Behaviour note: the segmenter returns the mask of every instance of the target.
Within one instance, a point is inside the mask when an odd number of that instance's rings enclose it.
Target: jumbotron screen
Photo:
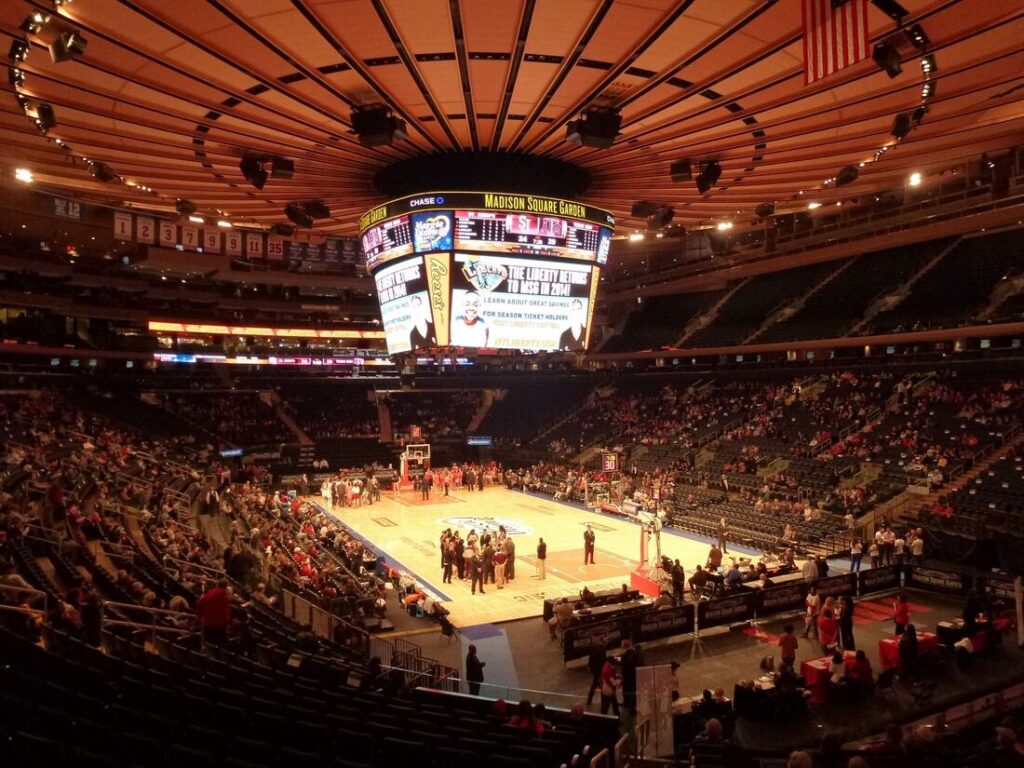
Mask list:
[[[609,212],[571,201],[515,194],[454,192],[422,195],[393,201],[368,212],[361,220],[361,235],[368,271],[374,276],[389,353],[394,354],[435,347],[580,351],[587,348],[601,267],[606,264],[615,221]]]

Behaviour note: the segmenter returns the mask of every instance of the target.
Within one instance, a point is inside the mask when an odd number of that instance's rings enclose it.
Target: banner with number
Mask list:
[[[238,231],[229,231],[225,237],[225,247],[226,253],[230,256],[241,256],[242,250],[242,234]]]
[[[220,253],[220,232],[217,230],[204,229],[203,244],[204,251],[210,253]]]
[[[177,245],[177,226],[173,223],[169,221],[161,221],[159,225],[159,242],[160,246],[173,247]]]
[[[278,261],[282,261],[284,258],[284,239],[279,236],[269,236],[267,243],[267,256],[269,260]]]
[[[114,237],[120,240],[133,240],[133,218],[131,214],[115,212],[114,217]]]
[[[258,258],[262,259],[264,256],[264,239],[261,233],[248,232],[245,237],[246,245],[246,255],[250,258]]]
[[[199,238],[200,236],[199,228],[192,225],[182,225],[181,231],[182,235],[182,246],[188,250],[197,250],[200,242]]]
[[[136,222],[136,240],[141,243],[153,245],[155,241],[155,222],[153,218],[147,217],[137,217]]]

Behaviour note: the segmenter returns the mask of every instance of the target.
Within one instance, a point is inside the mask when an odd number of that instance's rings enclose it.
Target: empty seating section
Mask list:
[[[827,262],[784,271],[767,273],[755,276],[742,286],[726,301],[710,324],[696,331],[683,343],[683,347],[706,347],[739,345],[758,329],[771,313],[800,298],[841,264],[836,262]]]
[[[836,338],[844,336],[861,319],[872,302],[883,295],[894,290],[913,276],[951,242],[947,239],[866,254],[856,258],[853,263],[838,276],[809,297],[803,306],[792,317],[771,326],[753,340],[757,343],[769,343],[819,338]]]
[[[479,433],[500,436],[509,441],[526,443],[554,423],[564,418],[582,403],[584,399],[600,382],[591,377],[567,377],[551,379],[516,380],[509,385],[503,397],[492,405],[478,430]]]
[[[1009,297],[998,305],[991,318],[994,322],[1018,322],[1024,318],[1024,293],[1020,293]]]
[[[914,284],[908,296],[891,310],[879,314],[868,325],[864,333],[880,333],[955,326],[969,323],[985,305],[995,287],[1010,270],[1019,267],[1024,256],[1024,238],[1020,229],[963,239],[933,267]]]
[[[725,294],[721,291],[702,292],[668,296],[655,296],[647,298],[641,308],[630,315],[622,334],[612,338],[601,348],[601,352],[624,352],[651,349],[675,345],[687,324],[697,315],[708,310]]]
[[[163,392],[163,404],[166,409],[196,428],[203,430],[223,442],[238,445],[254,445],[290,441],[295,437],[257,391],[199,391],[195,392]]]
[[[390,410],[393,430],[397,433],[407,432],[414,425],[420,427],[425,438],[438,439],[463,435],[483,402],[482,390],[461,390],[432,392],[428,391],[390,393],[387,400]]]

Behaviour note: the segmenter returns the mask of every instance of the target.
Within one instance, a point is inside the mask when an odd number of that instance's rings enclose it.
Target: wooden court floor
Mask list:
[[[419,493],[403,492],[400,496],[386,495],[379,504],[330,511],[339,521],[383,553],[396,568],[410,572],[427,592],[450,609],[452,622],[460,627],[541,616],[545,597],[577,596],[585,584],[593,590],[614,588],[630,581],[630,573],[639,565],[641,527],[630,520],[593,512],[499,486],[479,491],[454,493],[447,497],[436,493],[429,501],[421,501]],[[451,584],[443,584],[439,540],[444,528],[458,529],[464,538],[473,527],[479,534],[486,524],[494,531],[503,524],[516,542],[516,578],[501,590],[489,584],[485,594],[472,595],[469,581],[459,581],[456,573]],[[706,561],[709,544],[665,530],[661,535],[662,554],[679,559],[689,577],[695,564]],[[583,533],[588,522],[597,534],[595,564],[583,565]],[[549,545],[545,580],[536,579],[536,545],[542,536]],[[325,509],[321,497],[308,497]]]

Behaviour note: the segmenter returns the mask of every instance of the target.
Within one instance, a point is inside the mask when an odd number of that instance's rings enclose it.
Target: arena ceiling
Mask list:
[[[593,175],[585,200],[615,212],[626,229],[643,225],[630,212],[632,202],[648,199],[674,207],[677,221],[691,227],[751,212],[762,201],[793,210],[809,198],[837,200],[903,185],[911,171],[929,176],[1020,143],[1024,131],[1024,3],[1009,0],[879,0],[868,7],[872,43],[891,38],[899,29],[892,10],[904,9],[903,26],[919,25],[930,42],[924,50],[897,34],[903,73],[892,79],[869,59],[805,86],[800,0],[67,0],[60,2],[4,0],[0,5],[4,50],[23,39],[30,41],[24,61],[5,60],[9,73],[0,102],[0,160],[7,185],[14,167],[29,167],[39,185],[110,201],[160,208],[186,197],[206,212],[224,211],[236,221],[273,225],[288,202],[321,198],[332,211],[316,228],[355,235],[360,214],[384,198],[372,185],[376,171],[402,158],[455,150],[505,150],[532,153],[576,163]],[[353,107],[386,103],[407,125],[408,137],[389,147],[363,148],[350,126]],[[590,149],[565,142],[566,124],[595,105],[621,110],[621,134],[610,149]],[[260,191],[244,179],[238,164],[245,154],[282,155],[296,163],[292,179],[271,178]],[[712,190],[701,196],[693,182],[672,182],[668,166],[683,158],[719,162],[724,172]],[[54,64],[46,46],[63,25],[88,41],[83,56]],[[926,104],[928,112],[901,144],[891,136],[894,117]],[[860,179],[841,189],[825,183],[847,164],[860,167]],[[57,124],[44,134],[33,121],[39,103],[51,104]],[[105,163],[118,178],[105,184],[92,176],[82,158]],[[45,28],[26,32],[21,28],[34,12],[51,17]],[[920,60],[929,53],[936,68],[923,74]]]

